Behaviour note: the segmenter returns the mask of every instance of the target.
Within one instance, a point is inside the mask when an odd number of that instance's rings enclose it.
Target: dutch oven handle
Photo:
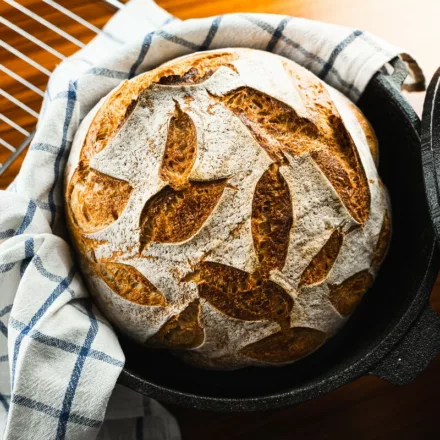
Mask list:
[[[370,373],[379,377],[395,385],[404,385],[409,383],[415,379],[440,352],[440,318],[430,307],[426,307],[409,331],[399,343],[392,350]]]
[[[427,305],[403,339],[392,350],[370,373],[396,385],[404,385],[414,380],[440,352],[440,317]],[[425,109],[437,101],[438,114],[430,111],[431,123],[440,130],[440,94],[438,93],[440,81],[440,68],[429,87],[425,104]],[[424,119],[422,131],[422,151],[425,180],[430,177],[426,177],[426,162],[428,153],[431,161],[430,166],[433,173],[432,177],[436,180],[434,169],[432,135],[427,136],[424,132],[427,128]],[[394,71],[389,78],[399,90],[407,74],[406,66],[400,58],[396,58],[390,63],[394,66]],[[440,143],[437,143],[438,150],[436,154],[440,154]],[[432,215],[432,202],[428,200]],[[437,120],[433,120],[436,116]]]

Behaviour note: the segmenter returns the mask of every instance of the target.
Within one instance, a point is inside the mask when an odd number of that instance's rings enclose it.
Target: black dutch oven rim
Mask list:
[[[368,374],[376,375],[394,384],[403,385],[413,380],[440,351],[440,318],[429,308],[428,301],[440,264],[440,255],[436,248],[436,237],[432,234],[429,261],[417,291],[409,307],[397,323],[379,343],[364,356],[341,371],[310,384],[296,387],[295,390],[272,394],[267,396],[236,398],[204,396],[183,392],[157,384],[138,376],[128,368],[124,368],[118,380],[120,384],[160,401],[201,410],[226,411],[253,411],[267,409],[274,409],[304,402],[325,394]],[[394,72],[391,76],[378,72],[370,81],[366,91],[372,87],[376,93],[384,94],[397,111],[403,113],[413,138],[420,144],[420,120],[410,105],[401,94],[400,87],[406,75],[402,60],[393,59]],[[432,132],[432,127],[424,117],[424,142],[422,146],[422,161],[424,170],[425,190],[428,196],[430,212],[433,219],[433,209],[438,215],[439,211],[440,190],[435,194],[436,198],[429,200],[428,189],[434,185],[436,189],[440,187],[434,177],[435,173],[433,155],[436,150],[431,143],[432,139],[427,133]],[[437,83],[430,86],[425,104],[425,115],[432,114],[431,107],[440,84],[440,68],[435,78]],[[440,234],[440,219],[437,228]],[[440,161],[440,152],[436,152]]]

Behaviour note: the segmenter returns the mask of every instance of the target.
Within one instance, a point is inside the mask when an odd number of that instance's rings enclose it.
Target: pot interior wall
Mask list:
[[[188,366],[170,354],[164,351],[141,349],[125,339],[121,341],[127,357],[126,369],[140,379],[170,390],[170,396],[174,391],[207,397],[219,397],[239,399],[276,395],[287,393],[294,395],[306,387],[313,387],[337,375],[359,361],[357,375],[365,373],[365,368],[379,361],[372,352],[397,325],[405,321],[404,316],[410,306],[419,303],[420,309],[429,295],[432,285],[421,286],[427,273],[430,284],[437,269],[437,263],[430,260],[434,247],[434,238],[425,197],[422,174],[419,141],[415,133],[418,122],[417,117],[411,118],[401,108],[406,105],[398,93],[390,88],[382,78],[376,78],[370,83],[359,104],[374,127],[380,143],[380,174],[389,191],[393,210],[392,214],[393,234],[389,253],[374,284],[352,317],[341,331],[314,354],[301,361],[289,366],[268,368],[248,368],[231,372],[204,371]],[[174,400],[168,396],[166,400]]]

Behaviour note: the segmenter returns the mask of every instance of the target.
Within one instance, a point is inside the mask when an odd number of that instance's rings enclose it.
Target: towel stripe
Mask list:
[[[339,54],[351,43],[358,37],[364,33],[359,30],[355,30],[346,38],[334,48],[328,60],[325,64],[319,76],[323,81],[327,75],[332,68]]]
[[[266,48],[266,51],[268,51],[272,52],[281,37],[284,30],[286,26],[289,22],[291,19],[291,17],[287,17],[280,21],[280,22],[278,26],[275,30],[272,35],[272,37],[268,44]]]
[[[61,410],[55,408],[35,400],[15,393],[12,397],[12,403],[20,405],[34,410],[56,418],[60,418]],[[91,419],[87,417],[80,415],[76,413],[71,413],[69,417],[69,422],[77,424],[94,428],[98,428],[102,425],[102,421]]]
[[[202,51],[208,49],[210,46],[219,28],[220,23],[223,17],[222,15],[215,17],[211,25],[207,35],[204,41],[200,46],[198,50]]]
[[[41,318],[47,310],[53,303],[69,286],[73,279],[76,269],[74,266],[69,272],[68,276],[62,280],[34,315],[30,321],[22,331],[20,332],[15,341],[14,348],[12,363],[12,391],[14,390],[16,366],[18,357],[19,350],[23,339],[32,329]]]
[[[22,222],[20,226],[15,233],[16,236],[19,235],[23,234],[32,221],[35,213],[36,211],[36,204],[34,200],[30,200],[28,206],[28,207]]]
[[[71,409],[75,394],[85,362],[91,348],[91,346],[98,332],[98,324],[94,316],[91,308],[91,304],[87,304],[86,307],[91,322],[90,327],[73,369],[69,383],[67,387],[59,420],[57,432],[56,440],[64,440],[66,435],[67,423],[69,419]]]

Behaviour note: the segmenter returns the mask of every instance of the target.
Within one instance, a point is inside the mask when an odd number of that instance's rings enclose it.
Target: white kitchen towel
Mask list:
[[[63,170],[76,129],[81,121],[98,100],[123,81],[173,58],[196,51],[237,46],[262,49],[288,57],[307,68],[354,100],[358,99],[370,79],[402,51],[365,32],[293,17],[264,14],[235,14],[183,21],[175,19],[150,0],[133,0],[107,24],[104,32],[83,49],[60,65],[50,78],[36,133],[19,174],[8,190],[0,193],[0,331],[0,422],[3,426],[5,439],[36,440],[132,439],[175,440],[181,438],[176,422],[159,404],[115,385],[124,363],[124,355],[113,330],[92,303],[73,259],[71,248],[65,238],[63,219]],[[411,62],[416,83],[423,80],[416,64]]]

